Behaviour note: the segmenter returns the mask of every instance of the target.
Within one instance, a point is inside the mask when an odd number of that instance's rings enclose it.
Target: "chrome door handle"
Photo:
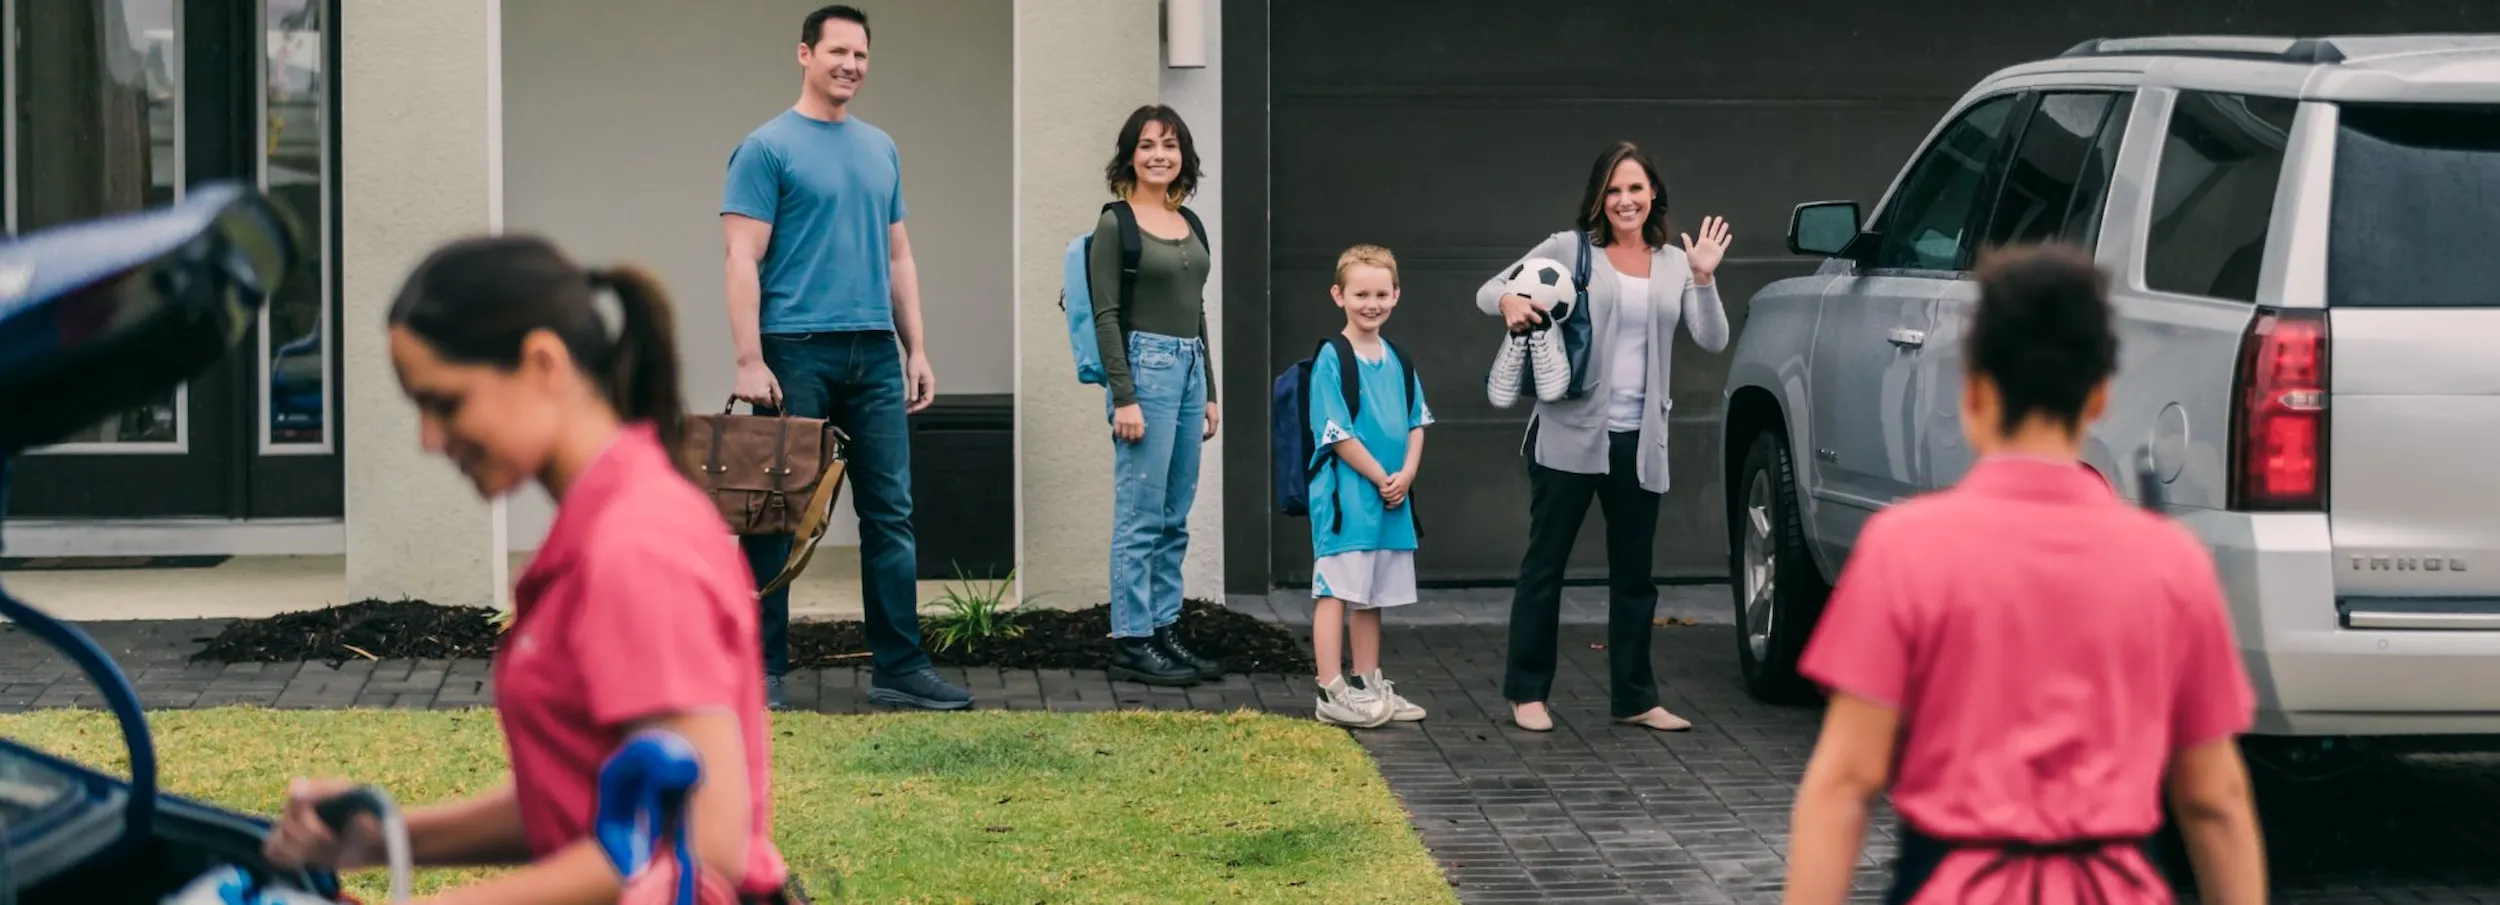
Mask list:
[[[1897,346],[1908,348],[1914,348],[1923,346],[1926,336],[1924,331],[1913,330],[1906,328],[1895,328],[1888,332],[1888,341]]]

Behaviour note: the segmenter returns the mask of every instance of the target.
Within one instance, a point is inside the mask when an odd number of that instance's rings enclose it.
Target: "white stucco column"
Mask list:
[[[1220,382],[1229,359],[1223,343],[1225,262],[1223,122],[1221,0],[1200,0],[1203,66],[1160,70],[1160,102],[1177,110],[1187,125],[1201,161],[1201,177],[1195,197],[1187,203],[1208,227],[1215,244],[1203,297],[1209,344]],[[1264,387],[1221,386],[1221,432],[1202,446],[1201,476],[1189,521],[1190,543],[1184,561],[1184,592],[1187,597],[1224,600],[1224,437],[1254,413],[1250,406],[1265,405]]]
[[[1160,4],[1155,0],[1015,0],[1015,162],[1018,492],[1020,596],[1034,605],[1076,609],[1105,601],[1107,583],[1112,455],[1101,387],[1077,383],[1057,302],[1064,248],[1070,237],[1091,229],[1108,194],[1102,174],[1120,124],[1135,106],[1157,102],[1161,88]],[[1220,475],[1209,472],[1201,483],[1220,483]]]
[[[492,224],[492,81],[500,50],[492,46],[500,8],[495,0],[345,0],[339,23],[345,101],[342,106],[342,238],[346,576],[348,599],[409,597],[445,605],[497,606],[505,567],[497,530],[500,519],[448,462],[420,449],[414,409],[400,396],[388,356],[385,316],[399,284],[424,254],[443,241],[488,230]]]

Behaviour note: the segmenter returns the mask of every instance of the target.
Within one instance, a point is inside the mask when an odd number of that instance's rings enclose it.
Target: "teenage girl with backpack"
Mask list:
[[[1108,576],[1113,653],[1109,671],[1114,677],[1158,685],[1186,685],[1222,677],[1222,668],[1183,645],[1177,626],[1183,603],[1182,571],[1203,443],[1213,437],[1220,421],[1214,368],[1209,350],[1202,292],[1212,264],[1202,223],[1182,206],[1201,180],[1199,156],[1183,119],[1168,106],[1137,107],[1120,131],[1104,176],[1116,200],[1100,216],[1087,255],[1087,275],[1114,449],[1113,527]],[[1138,258],[1133,276],[1123,274],[1123,219],[1137,232]]]

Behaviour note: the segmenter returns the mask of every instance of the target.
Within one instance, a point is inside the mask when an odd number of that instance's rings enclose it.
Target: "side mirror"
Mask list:
[[[1787,236],[1788,249],[1794,254],[1830,257],[1841,255],[1859,235],[1859,205],[1853,201],[1825,201],[1800,204],[1793,210]]]

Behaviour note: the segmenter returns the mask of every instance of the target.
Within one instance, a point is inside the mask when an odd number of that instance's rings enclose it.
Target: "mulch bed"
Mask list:
[[[1015,637],[978,639],[966,648],[931,649],[930,658],[940,665],[997,667],[1023,669],[1101,669],[1108,665],[1113,650],[1107,604],[1079,610],[1032,609],[1019,611],[1014,623],[1023,630]],[[1283,627],[1202,599],[1185,600],[1179,626],[1183,643],[1201,655],[1219,661],[1230,674],[1300,674],[1315,670],[1307,642]],[[793,623],[788,634],[792,668],[825,668],[866,664],[868,657],[861,624],[854,621]]]
[[[441,606],[421,601],[368,600],[334,607],[231,622],[190,657],[194,662],[341,662],[362,659],[483,659],[491,656],[500,637],[493,608]],[[1107,604],[1069,612],[1042,608],[1015,611],[1019,635],[976,639],[967,646],[930,650],[931,660],[941,665],[1036,669],[1102,669],[1112,653]],[[1315,669],[1305,640],[1285,628],[1201,599],[1185,600],[1180,627],[1184,643],[1236,674],[1302,674]],[[791,666],[798,669],[860,667],[868,664],[862,624],[854,620],[794,622],[789,632]]]
[[[320,661],[333,663],[358,659],[461,659],[490,657],[500,636],[492,608],[443,606],[415,600],[387,601],[372,599],[349,604],[264,618],[233,621],[190,658],[195,662],[230,663]]]

